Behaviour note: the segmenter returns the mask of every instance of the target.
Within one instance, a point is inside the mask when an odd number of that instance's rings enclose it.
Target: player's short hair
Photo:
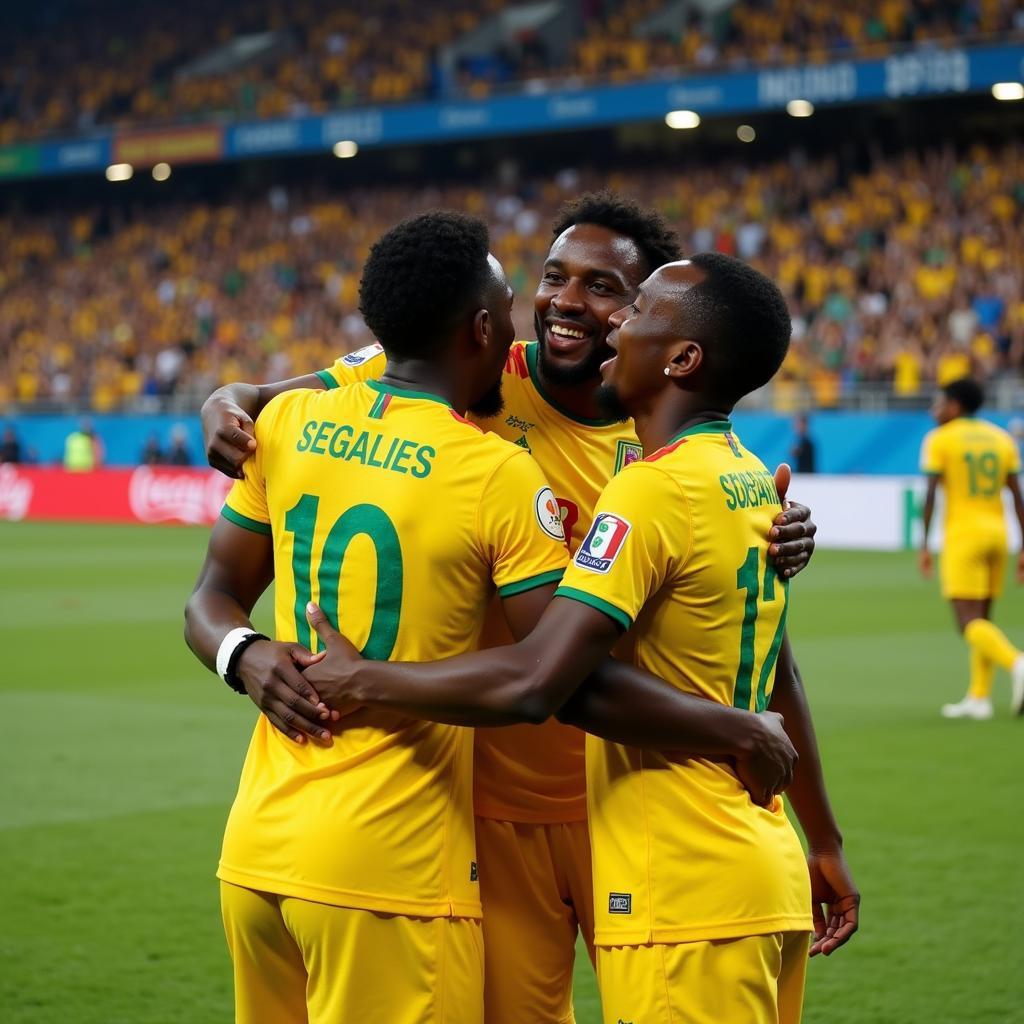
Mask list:
[[[451,332],[470,311],[485,306],[485,290],[494,277],[488,261],[489,239],[487,226],[477,218],[453,211],[436,211],[404,220],[381,236],[372,246],[359,284],[359,308],[366,323],[388,354],[411,357],[427,354],[443,346]]]
[[[721,397],[735,401],[767,383],[781,367],[789,346],[792,329],[790,314],[781,291],[768,277],[736,258],[719,253],[701,253],[687,258],[704,273],[705,279],[687,292],[684,302],[686,328],[693,330],[695,339],[707,343],[714,388]]]
[[[639,250],[647,265],[644,271],[645,277],[663,264],[681,259],[682,253],[676,233],[658,212],[649,210],[611,190],[585,193],[561,207],[553,224],[553,240],[569,228],[579,224],[591,224],[603,227],[632,240]]]
[[[943,386],[942,391],[946,397],[958,403],[967,415],[972,415],[980,409],[985,399],[984,391],[980,384],[970,377],[964,377],[953,381]]]

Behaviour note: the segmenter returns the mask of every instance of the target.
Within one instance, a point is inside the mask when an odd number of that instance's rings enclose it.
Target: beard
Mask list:
[[[598,405],[602,412],[607,418],[621,422],[627,421],[631,418],[631,414],[622,403],[621,399],[614,385],[603,383],[597,390],[595,396]]]
[[[579,363],[573,366],[562,366],[553,362],[548,355],[544,342],[544,325],[539,315],[535,315],[535,327],[538,341],[540,370],[545,381],[558,386],[571,387],[600,378],[600,365],[614,354],[603,341],[596,344],[589,354]]]
[[[474,402],[469,405],[469,411],[478,416],[486,418],[496,417],[504,407],[502,388],[502,380],[500,376],[491,388]]]

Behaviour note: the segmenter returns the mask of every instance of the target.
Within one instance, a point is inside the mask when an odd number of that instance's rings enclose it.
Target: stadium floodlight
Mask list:
[[[359,148],[357,142],[350,140],[341,140],[335,144],[332,151],[335,156],[342,159],[351,158],[357,155]]]
[[[700,116],[695,112],[688,110],[674,110],[665,115],[665,122],[669,128],[680,130],[697,128],[701,122]]]
[[[113,182],[127,181],[133,176],[134,170],[131,164],[127,163],[118,163],[107,166],[105,174],[107,180]]]
[[[737,129],[736,133],[737,137],[741,142],[747,143],[755,141],[756,133],[753,127],[746,124],[742,124]]]
[[[810,101],[802,99],[793,99],[788,102],[786,106],[786,111],[790,116],[800,118],[812,116],[815,108]]]
[[[991,91],[994,98],[1001,101],[1014,101],[1024,99],[1024,85],[1020,82],[1000,82],[993,85]]]
[[[171,175],[171,168],[169,164],[165,162],[159,162],[152,169],[152,176],[156,181],[161,182],[168,180]]]

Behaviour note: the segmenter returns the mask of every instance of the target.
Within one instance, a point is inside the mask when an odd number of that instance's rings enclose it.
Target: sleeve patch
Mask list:
[[[344,365],[351,367],[355,367],[363,364],[383,352],[383,349],[380,343],[374,343],[345,355],[341,361]]]
[[[574,561],[579,567],[595,573],[606,574],[618,556],[632,527],[630,523],[622,517],[608,513],[600,513],[594,520],[589,532],[577,552]]]
[[[538,491],[535,496],[535,512],[537,520],[544,533],[556,540],[564,542],[565,538],[561,515],[558,503],[550,487],[545,486]]]

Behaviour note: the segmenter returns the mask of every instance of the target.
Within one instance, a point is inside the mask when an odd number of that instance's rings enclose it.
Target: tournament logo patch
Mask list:
[[[611,892],[609,895],[609,902],[608,909],[610,914],[631,914],[631,894]]]
[[[642,460],[643,456],[643,449],[639,444],[623,440],[618,440],[617,445],[616,459],[614,470],[614,474],[616,474],[629,465],[634,462]]]
[[[575,561],[580,567],[596,573],[607,573],[621,550],[624,542],[631,529],[631,524],[621,517],[607,513],[601,513],[595,519],[588,534],[576,554]]]
[[[352,352],[343,357],[342,362],[344,365],[352,367],[359,366],[383,352],[382,346],[378,343],[374,343]]]
[[[539,489],[535,497],[535,513],[539,524],[544,532],[553,539],[564,542],[565,538],[560,510],[553,493],[549,487]]]

